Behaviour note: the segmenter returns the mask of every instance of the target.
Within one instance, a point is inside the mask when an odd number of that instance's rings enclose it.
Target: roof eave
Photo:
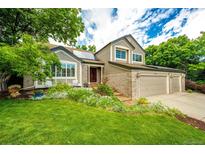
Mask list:
[[[64,51],[71,56],[81,62],[84,61],[82,59],[76,56],[72,53],[73,52],[69,50],[62,46],[59,46],[49,49],[54,52],[58,50],[63,50]]]
[[[169,72],[184,73],[186,72],[182,70],[173,70],[169,69],[171,70],[163,69],[149,68],[139,68],[135,67],[137,68],[134,67],[121,64],[110,61],[109,62],[110,64],[117,65],[117,66],[129,69],[134,70],[147,70],[154,71]]]

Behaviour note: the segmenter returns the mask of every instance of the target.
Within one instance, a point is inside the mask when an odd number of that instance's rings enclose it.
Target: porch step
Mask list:
[[[118,92],[114,92],[114,95],[117,96],[122,96],[124,95]]]
[[[114,94],[119,100],[123,102],[127,105],[131,105],[133,102],[133,100],[131,98],[127,97],[120,93],[116,91],[115,90]]]
[[[131,100],[130,99],[130,98],[123,96],[118,96],[118,99],[124,102],[125,101]]]

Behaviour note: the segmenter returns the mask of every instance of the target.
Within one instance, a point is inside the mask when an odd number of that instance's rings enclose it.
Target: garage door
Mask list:
[[[167,86],[167,82],[166,82],[167,80],[165,76],[142,76],[139,78],[139,82],[136,84],[140,84],[139,89],[140,97],[143,97],[155,95],[166,94]]]
[[[178,92],[180,91],[180,80],[179,76],[175,76],[171,78],[171,83],[170,81],[171,87],[170,85],[171,91],[170,90],[171,93]]]

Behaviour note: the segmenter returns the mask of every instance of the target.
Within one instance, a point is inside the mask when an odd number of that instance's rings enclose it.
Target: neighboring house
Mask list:
[[[144,97],[152,95],[168,94],[176,92],[181,92],[185,90],[185,72],[181,70],[164,67],[149,65],[145,65],[145,52],[143,49],[131,35],[127,35],[120,38],[109,43],[97,52],[95,53],[78,49],[60,46],[51,46],[51,51],[55,52],[58,56],[62,64],[62,69],[52,68],[53,72],[53,79],[43,84],[37,81],[33,82],[29,77],[24,77],[24,87],[28,87],[33,85],[37,88],[39,87],[52,86],[54,83],[61,82],[78,86],[88,86],[94,83],[101,83],[104,81],[119,92],[133,99],[140,97]]]

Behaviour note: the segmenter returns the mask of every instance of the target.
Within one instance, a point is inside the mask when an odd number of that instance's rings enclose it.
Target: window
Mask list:
[[[75,64],[67,64],[67,76],[70,77],[74,77],[75,75]]]
[[[142,55],[135,53],[133,53],[133,61],[136,62],[142,62]]]
[[[126,50],[120,49],[116,49],[116,59],[123,60],[127,59],[126,58]]]
[[[52,67],[52,73],[54,77],[66,77],[64,78],[69,77],[75,77],[76,73],[75,74],[76,68],[76,64],[70,63],[61,63],[61,68],[57,68],[56,66]]]
[[[62,77],[66,77],[66,64],[62,64],[61,66],[62,70],[61,68],[62,72]]]

